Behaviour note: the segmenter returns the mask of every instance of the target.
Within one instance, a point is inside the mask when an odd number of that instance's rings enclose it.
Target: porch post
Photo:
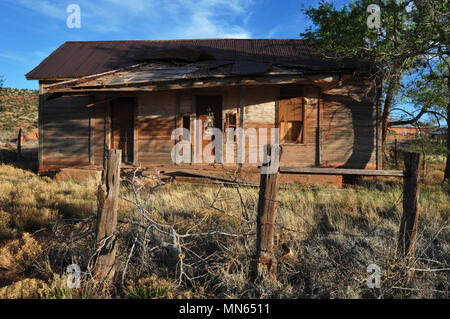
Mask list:
[[[245,85],[241,85],[240,88],[240,93],[239,114],[239,133],[238,137],[237,154],[237,160],[239,161],[238,165],[239,171],[241,170],[242,166],[242,161],[245,160],[245,141],[243,136],[244,122],[244,116],[245,94]],[[240,162],[239,159],[243,159]]]

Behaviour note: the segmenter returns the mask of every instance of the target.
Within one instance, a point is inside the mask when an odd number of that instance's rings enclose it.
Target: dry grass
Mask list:
[[[121,223],[121,232],[119,238],[118,275],[115,288],[108,292],[96,290],[85,279],[82,290],[72,290],[65,287],[65,267],[76,262],[85,271],[94,246],[92,235],[71,243],[74,237],[86,230],[85,224],[72,224],[67,219],[84,219],[96,213],[96,183],[57,182],[8,165],[0,165],[0,233],[2,237],[0,265],[10,277],[13,271],[20,280],[9,286],[8,291],[16,291],[23,280],[30,287],[24,296],[32,298],[193,298],[215,297],[224,298],[301,298],[429,297],[448,298],[448,271],[417,271],[411,284],[406,286],[396,282],[392,270],[401,210],[402,182],[396,179],[370,180],[342,189],[325,189],[303,190],[297,185],[279,192],[279,210],[277,214],[275,244],[279,261],[278,283],[253,284],[248,282],[249,265],[254,249],[254,235],[258,190],[254,188],[180,185],[168,184],[157,189],[146,207],[150,217],[159,222],[173,226],[179,234],[217,231],[241,235],[237,238],[219,234],[187,238],[184,242],[184,275],[180,280],[179,263],[168,260],[167,253],[152,240],[148,240],[147,250],[136,250],[131,258],[126,275],[126,285],[121,287],[120,278],[137,230],[134,225]],[[450,210],[449,187],[424,182],[420,197],[418,259],[414,267],[418,269],[448,269],[449,231],[441,227],[448,219]],[[372,262],[382,267],[383,284],[381,289],[373,290],[366,287],[367,267]],[[132,204],[120,200],[119,220],[140,219]],[[123,197],[133,200],[133,193],[125,184],[120,190]],[[442,167],[437,166],[429,171],[433,181]],[[144,198],[150,192],[152,184],[148,182],[141,193]],[[285,255],[285,246],[290,247],[290,253]],[[32,247],[36,255],[26,253]],[[18,294],[8,293],[9,298]],[[23,232],[36,233],[32,236]]]
[[[50,180],[46,177],[42,178],[31,172],[19,169],[9,165],[0,165],[0,210],[9,213],[8,223],[11,228],[20,232],[33,232],[42,228],[48,227],[54,223],[59,217],[68,218],[82,218],[91,214],[95,206],[95,190],[96,186],[94,182],[86,184],[78,184],[74,182],[59,182]]]

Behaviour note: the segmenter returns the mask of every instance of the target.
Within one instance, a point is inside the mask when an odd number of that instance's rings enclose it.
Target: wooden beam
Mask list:
[[[322,138],[323,134],[322,133],[322,128],[318,127],[317,128],[317,166],[321,167],[320,166],[322,165],[322,158],[323,150],[322,152],[323,147]]]
[[[297,167],[280,167],[280,172],[283,173],[311,174],[334,175],[349,175],[372,176],[392,176],[403,177],[405,172],[398,170],[377,170],[355,169],[333,168],[311,168],[307,167],[303,168]]]
[[[38,168],[39,172],[44,166],[43,159],[43,149],[44,135],[43,114],[43,110],[45,98],[45,94],[41,94],[39,95],[38,116],[38,141],[39,139],[38,146]]]
[[[91,165],[95,165],[94,160],[94,145],[95,141],[94,136],[94,108],[90,107],[92,108],[89,108],[89,164]]]
[[[105,112],[104,130],[104,134],[105,141],[104,148],[105,152],[104,157],[106,154],[106,150],[110,149],[111,147],[111,100],[108,95],[107,98]]]
[[[139,98],[137,94],[134,100],[133,125],[133,164],[137,165],[139,161],[138,155],[139,153],[139,142],[138,144],[139,135],[138,137],[139,125],[140,121],[138,119],[138,104]]]
[[[174,118],[175,122],[174,125],[174,129],[176,129],[178,128],[180,123],[179,123],[181,115],[180,108],[180,93],[181,92],[177,91],[175,93],[175,100],[176,98],[175,105],[175,114]],[[175,166],[178,160],[178,152],[176,152],[175,155],[175,161],[176,159]],[[177,143],[176,139],[175,141],[174,139],[173,144],[174,148]]]
[[[138,83],[130,84],[125,87],[121,84],[113,85],[96,85],[81,87],[54,87],[48,90],[54,92],[90,92],[107,91],[111,92],[142,91],[147,91],[170,90],[192,88],[199,88],[227,86],[261,85],[276,84],[295,84],[314,85],[326,89],[332,84],[337,84],[339,80],[339,74],[330,72],[325,74],[310,75],[303,77],[297,74],[291,75],[253,76],[241,77],[237,76],[233,77],[219,78],[215,77],[202,79],[168,81],[152,83]]]
[[[322,164],[322,146],[323,148],[322,138],[321,117],[321,111],[322,107],[321,102],[321,91],[319,88],[319,93],[317,99],[317,146],[316,144],[317,150],[317,161],[316,165],[320,167]]]
[[[241,170],[242,166],[243,159],[245,159],[245,142],[243,133],[244,125],[245,100],[245,87],[244,85],[240,87],[240,92],[239,113],[239,128],[242,128],[239,131],[238,141],[237,146],[237,153],[242,155],[242,160],[236,159],[240,162],[238,164],[239,171]]]
[[[322,123],[322,114],[324,110],[324,104],[320,103],[322,102],[322,91],[319,87],[318,90],[319,90],[318,97],[318,117],[319,137],[319,166],[321,166],[323,162],[323,131],[321,123]]]

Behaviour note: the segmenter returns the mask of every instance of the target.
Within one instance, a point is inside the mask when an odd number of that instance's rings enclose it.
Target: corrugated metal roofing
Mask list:
[[[293,65],[318,70],[355,67],[354,62],[346,65],[325,59],[304,40],[286,39],[201,39],[199,40],[132,41],[99,41],[67,42],[62,45],[36,67],[26,75],[27,79],[52,79],[75,78],[96,74],[135,65],[144,61],[165,59],[182,60],[191,62],[197,60],[238,61],[252,61],[260,63],[255,65],[241,64],[236,68],[246,73],[255,68],[259,71],[267,64]]]

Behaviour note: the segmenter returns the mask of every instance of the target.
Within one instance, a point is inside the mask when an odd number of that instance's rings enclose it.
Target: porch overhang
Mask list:
[[[314,85],[324,90],[329,90],[341,84],[355,75],[356,69],[309,70],[302,67],[270,66],[256,65],[251,64],[246,67],[250,70],[239,69],[239,74],[231,68],[224,70],[224,66],[212,67],[212,63],[199,62],[177,66],[169,63],[151,63],[141,64],[126,68],[65,81],[44,85],[42,86],[44,93],[73,92],[125,92],[148,91],[179,90],[184,89],[252,85],[295,84]],[[253,74],[245,74],[251,72],[257,72]],[[259,68],[261,72],[257,73]]]

